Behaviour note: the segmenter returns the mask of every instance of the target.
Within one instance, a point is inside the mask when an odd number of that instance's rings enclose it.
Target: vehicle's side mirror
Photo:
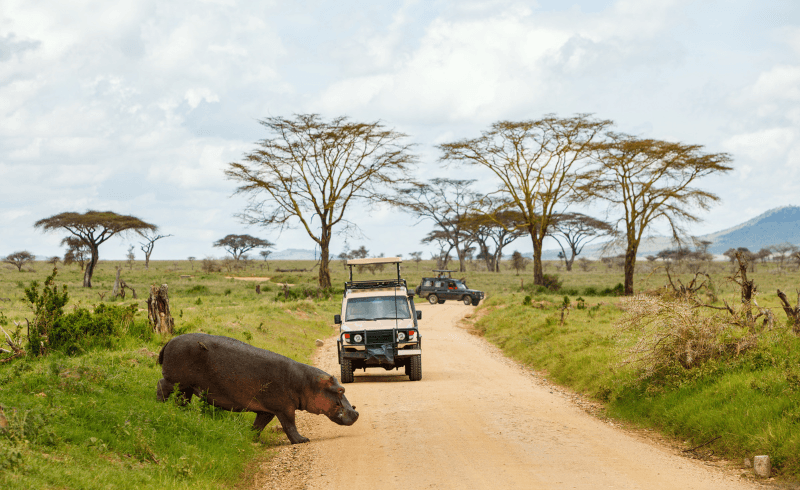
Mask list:
[[[342,323],[341,320],[341,316],[340,314],[336,314],[335,316],[334,314],[334,323],[338,325],[339,325]]]
[[[416,318],[417,320],[421,320],[422,318],[422,312],[420,311],[416,311]]]

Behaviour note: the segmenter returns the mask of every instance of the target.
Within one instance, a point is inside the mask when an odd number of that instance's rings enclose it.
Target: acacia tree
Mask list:
[[[724,164],[731,160],[729,155],[724,153],[703,153],[701,145],[695,145],[649,139],[640,139],[626,134],[608,133],[606,140],[593,145],[593,156],[599,167],[590,173],[590,183],[582,188],[594,198],[605,200],[610,207],[622,210],[623,214],[617,223],[622,225],[626,247],[624,259],[624,293],[632,296],[637,251],[645,230],[654,222],[661,221],[668,223],[674,239],[679,242],[685,240],[686,234],[680,223],[700,221],[692,210],[697,209],[707,210],[711,203],[719,199],[716,195],[692,186],[697,180],[711,174],[728,172],[732,169]]]
[[[402,142],[407,135],[387,129],[379,122],[366,123],[352,122],[345,117],[338,117],[326,122],[318,114],[297,115],[292,119],[272,117],[259,121],[269,132],[253,152],[246,154],[242,162],[230,163],[226,173],[229,179],[240,182],[237,192],[249,195],[249,204],[239,216],[244,222],[282,229],[298,223],[320,248],[319,286],[325,288],[331,287],[329,263],[331,239],[335,228],[357,226],[345,218],[347,209],[356,202],[374,202],[382,200],[387,188],[406,183],[415,159],[409,145]]]
[[[418,183],[413,183],[410,187],[399,190],[397,197],[391,202],[404,210],[418,217],[419,220],[431,220],[437,226],[435,240],[439,241],[444,240],[449,244],[448,252],[455,250],[459,263],[459,268],[461,272],[465,271],[465,256],[473,238],[464,233],[465,218],[479,198],[478,194],[468,188],[475,180],[458,180],[437,178],[430,180],[428,184]]]
[[[46,232],[50,232],[64,229],[68,231],[84,245],[88,247],[91,253],[91,258],[84,269],[83,287],[91,287],[91,279],[99,258],[99,246],[113,236],[119,234],[124,234],[131,231],[142,232],[148,230],[155,233],[157,227],[133,216],[122,215],[109,211],[102,212],[90,210],[85,213],[69,212],[62,213],[37,221],[34,226]],[[62,245],[66,241],[62,240]]]
[[[478,245],[479,257],[484,260],[488,271],[500,273],[500,262],[504,247],[527,233],[524,217],[517,210],[507,209],[508,204],[488,196],[479,201],[475,212],[468,215],[464,220],[463,231]]]
[[[553,229],[550,234],[559,244],[565,263],[567,271],[571,271],[575,259],[582,251],[585,245],[600,236],[612,234],[614,229],[610,224],[580,213],[564,213],[554,217]]]
[[[163,235],[154,233],[150,233],[146,231],[143,232],[139,233],[145,240],[145,242],[139,242],[140,248],[145,254],[145,268],[149,270],[149,263],[151,255],[153,251],[155,242],[160,239],[170,237],[174,235]]]
[[[79,238],[75,236],[68,236],[61,240],[61,246],[67,246],[67,250],[64,255],[63,262],[65,265],[69,265],[73,263],[78,263],[82,272],[84,271],[85,265],[91,256],[91,248]]]
[[[236,235],[230,234],[214,242],[213,246],[222,248],[231,255],[234,260],[239,261],[245,253],[256,248],[271,248],[275,245],[266,240],[248,235]]]
[[[10,264],[18,268],[18,271],[21,272],[23,267],[28,264],[35,260],[35,255],[28,251],[18,251],[8,255],[1,260],[4,262]]]
[[[432,259],[436,260],[436,267],[440,269],[446,269],[451,258],[450,254],[453,249],[453,245],[444,231],[440,229],[434,229],[425,236],[420,242],[424,244],[435,244],[439,250],[439,254],[432,254]]]
[[[596,137],[610,125],[612,121],[592,119],[588,114],[580,114],[570,118],[559,118],[553,115],[547,115],[540,119],[517,122],[503,121],[495,123],[478,138],[443,144],[437,147],[443,152],[440,160],[466,163],[486,167],[500,180],[499,194],[510,203],[509,207],[518,210],[524,218],[523,226],[531,237],[533,248],[533,267],[534,283],[540,285],[544,283],[543,267],[541,258],[544,239],[549,232],[557,207],[567,202],[580,199],[582,195],[574,191],[586,180],[589,150]]]

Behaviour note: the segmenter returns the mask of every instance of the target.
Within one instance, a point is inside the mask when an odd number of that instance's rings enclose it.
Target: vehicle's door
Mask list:
[[[433,291],[440,301],[446,299],[447,289],[446,280],[442,279],[436,279],[433,284]]]
[[[448,300],[455,300],[460,299],[459,292],[455,281],[451,280],[444,281],[445,286],[442,298]]]

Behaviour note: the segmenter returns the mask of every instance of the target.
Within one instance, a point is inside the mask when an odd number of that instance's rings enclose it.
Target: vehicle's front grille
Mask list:
[[[382,331],[366,331],[366,344],[375,344],[392,343],[392,330],[384,330]]]

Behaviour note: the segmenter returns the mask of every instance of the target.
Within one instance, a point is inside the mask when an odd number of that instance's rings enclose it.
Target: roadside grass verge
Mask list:
[[[562,296],[539,294],[526,301],[523,292],[492,297],[481,307],[490,311],[477,317],[474,328],[511,357],[537,370],[544,371],[550,380],[606,403],[606,415],[657,430],[687,442],[689,447],[720,437],[707,447],[717,455],[729,457],[751,457],[758,454],[769,454],[776,472],[794,480],[800,476],[800,340],[786,327],[780,310],[775,311],[777,320],[774,329],[760,335],[757,347],[738,355],[727,355],[713,359],[693,369],[674,368],[642,380],[632,366],[622,366],[623,351],[633,340],[619,334],[614,324],[624,313],[614,304],[616,298],[589,298],[581,309],[573,308],[561,324]]]
[[[156,356],[168,339],[152,333],[147,324],[144,301],[147,288],[135,285],[140,299],[102,300],[95,290],[86,290],[72,282],[80,279],[75,270],[67,270],[70,299],[64,313],[101,304],[121,306],[137,305],[133,321],[114,328],[115,336],[100,343],[87,342],[66,352],[55,350],[43,358],[30,355],[0,365],[0,489],[56,488],[161,488],[230,488],[239,485],[254,461],[268,457],[271,447],[286,443],[285,435],[266,430],[257,441],[250,428],[256,414],[221,411],[195,398],[187,407],[155,401],[155,385],[162,375]],[[233,337],[308,364],[316,338],[327,338],[332,332],[331,319],[339,304],[335,301],[300,300],[289,302],[275,302],[272,294],[255,294],[254,285],[217,277],[194,281],[171,278],[170,297],[177,334],[199,331]],[[22,287],[16,277],[41,281],[45,268],[37,273],[20,274],[0,273],[0,297],[21,297]],[[13,332],[13,324],[33,316],[18,298],[5,309],[1,325]],[[160,284],[159,269],[151,265],[150,278],[142,270],[129,273],[138,281]]]

